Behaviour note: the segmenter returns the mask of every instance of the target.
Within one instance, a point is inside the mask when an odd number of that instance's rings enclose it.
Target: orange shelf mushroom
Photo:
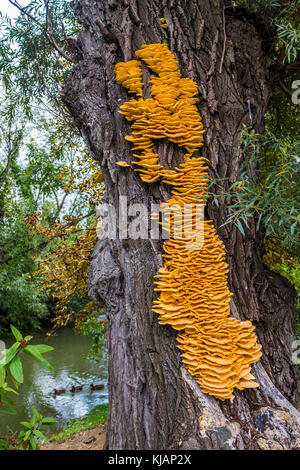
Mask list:
[[[130,165],[125,161],[120,161],[116,162],[116,166],[117,165],[121,167],[130,167]]]
[[[116,65],[115,69],[116,79],[117,83],[123,86],[129,90],[129,92],[137,94],[137,96],[142,96],[142,86],[143,88],[142,75],[141,65],[137,60],[132,60],[124,64],[123,62]]]
[[[192,156],[203,144],[203,126],[197,107],[197,84],[188,78],[182,78],[175,57],[165,44],[144,45],[135,54],[157,75],[151,75],[151,98],[145,99],[139,98],[128,101],[120,107],[120,111],[131,124],[132,134],[124,138],[133,144],[136,170],[143,181],[150,183],[160,180],[171,187],[171,198],[160,206],[162,214],[170,214],[170,207],[177,208],[170,217],[170,224],[162,222],[162,227],[169,230],[169,239],[164,242],[164,267],[160,269],[156,277],[155,288],[160,294],[153,306],[160,324],[169,325],[179,331],[178,344],[184,364],[201,387],[202,391],[221,400],[233,399],[233,390],[259,387],[251,372],[251,365],[261,357],[261,349],[251,322],[238,320],[230,317],[230,292],[227,285],[228,266],[223,243],[219,238],[211,221],[203,221],[203,240],[197,249],[190,249],[191,244],[197,243],[196,220],[196,207],[205,203],[208,183],[208,175],[205,158]],[[165,170],[159,162],[159,155],[154,152],[154,144],[161,139],[166,139],[185,149],[184,163],[172,170]],[[140,75],[133,72],[136,82],[128,78],[127,72],[139,69],[136,60],[115,65],[116,81],[142,97]],[[178,223],[186,214],[188,222],[184,227],[190,229],[179,238]]]

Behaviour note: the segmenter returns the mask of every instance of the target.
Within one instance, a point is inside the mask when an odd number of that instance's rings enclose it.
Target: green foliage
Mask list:
[[[297,60],[300,50],[300,0],[244,0],[232,0],[231,3],[235,8],[243,8],[247,11],[257,16],[257,20],[269,25],[276,31],[277,37],[276,52],[281,51],[285,51],[285,53],[282,57],[282,63],[291,63]]]
[[[93,408],[90,412],[83,416],[79,418],[74,418],[67,423],[62,431],[57,434],[53,435],[49,440],[51,442],[61,442],[70,439],[80,432],[89,429],[91,429],[97,426],[101,423],[107,422],[108,412],[108,404],[100,404]]]
[[[88,335],[92,335],[93,339],[93,343],[90,351],[86,357],[89,360],[96,362],[102,361],[102,355],[106,353],[104,346],[105,337],[107,325],[106,319],[103,317],[99,320],[99,312],[95,312],[95,313],[88,316],[88,318],[82,317],[82,322],[79,323],[78,328],[79,332],[84,336]]]
[[[280,138],[268,130],[264,140],[251,128],[245,127],[241,138],[243,147],[244,163],[239,180],[230,185],[222,179],[218,178],[211,182],[218,188],[218,194],[211,192],[210,194],[217,205],[221,202],[226,202],[228,209],[228,217],[226,223],[234,223],[244,236],[250,217],[256,221],[256,231],[263,225],[266,236],[264,262],[272,269],[287,278],[295,287],[298,293],[296,302],[297,336],[300,337],[300,167],[299,163],[300,147],[299,140],[294,140],[294,135],[290,135],[290,128],[284,136],[284,129],[280,127]],[[249,168],[258,163],[257,178],[252,178]],[[269,128],[275,121],[270,117]]]
[[[68,46],[68,40],[79,30],[69,1],[55,0],[48,3],[48,12],[44,0],[35,0],[28,3],[13,22],[7,15],[0,14],[0,22],[2,34],[0,40],[0,71],[5,88],[13,99],[11,105],[21,104],[27,115],[32,115],[32,98],[40,102],[47,97],[55,108],[62,112],[62,105],[58,97],[58,93],[62,82],[71,69],[68,61],[58,53],[51,43],[52,37],[60,50],[65,51]]]
[[[53,372],[53,369],[49,362],[42,355],[54,349],[47,345],[31,345],[32,336],[23,337],[21,333],[15,326],[11,325],[11,329],[16,341],[11,347],[1,352],[0,357],[0,413],[15,414],[14,405],[14,401],[7,395],[11,393],[18,394],[18,390],[24,381],[23,368],[21,359],[23,354],[27,354],[44,367]],[[34,408],[32,409],[33,414],[30,422],[20,422],[26,428],[18,434],[19,441],[16,440],[16,433],[9,432],[6,436],[0,437],[0,449],[20,448],[24,449],[35,450],[39,449],[38,439],[47,439],[43,433],[46,429],[41,426],[56,424],[56,420],[49,417],[45,418]]]
[[[280,274],[288,279],[290,283],[294,285],[298,294],[295,307],[296,318],[297,324],[297,332],[296,330],[297,337],[300,341],[300,263],[294,260],[294,263],[285,264],[287,263],[282,263],[277,266],[277,270]]]
[[[284,61],[291,63],[297,60],[297,57],[300,51],[300,28],[299,23],[296,27],[290,22],[284,24],[277,24],[278,31],[278,35],[280,40],[280,44],[285,48],[286,54]],[[300,7],[300,2],[298,7]]]
[[[77,136],[65,130],[61,121],[55,121],[49,117],[40,118],[37,114],[34,120],[28,121],[20,108],[10,115],[8,111],[10,96],[6,96],[6,103],[2,102],[0,122],[0,226],[1,230],[0,249],[0,334],[5,333],[11,322],[20,328],[38,328],[41,321],[47,317],[53,308],[53,300],[48,291],[37,288],[42,277],[34,276],[39,266],[35,259],[47,258],[52,241],[52,236],[48,239],[41,234],[31,231],[27,224],[27,219],[38,211],[41,216],[41,222],[48,227],[59,222],[68,213],[67,226],[72,218],[85,218],[83,212],[90,211],[90,205],[94,204],[94,193],[82,187],[88,172],[78,172],[78,159],[85,151]],[[61,241],[65,241],[64,234]]]
[[[23,449],[34,450],[40,450],[38,439],[46,440],[44,433],[47,429],[41,426],[47,426],[57,424],[56,420],[50,417],[43,417],[33,406],[32,411],[33,415],[31,421],[29,422],[24,421],[20,423],[26,428],[18,433],[18,439],[22,440],[22,445]]]
[[[252,128],[244,127],[241,138],[244,161],[239,179],[226,189],[226,180],[218,178],[211,181],[211,186],[215,185],[220,189],[218,194],[210,193],[217,205],[220,201],[227,204],[229,213],[226,223],[234,223],[245,237],[245,227],[248,227],[248,219],[254,217],[257,222],[257,230],[262,223],[265,227],[265,235],[279,238],[283,247],[295,253],[299,252],[300,244],[299,230],[300,226],[300,168],[298,160],[300,145],[297,141],[285,142],[275,136],[272,132],[268,131],[263,142],[260,144],[261,138]],[[255,178],[251,177],[250,168],[258,164],[258,169]]]
[[[268,110],[266,117],[266,125],[267,129],[274,134],[276,138],[291,145],[299,143],[300,137],[300,106],[292,102],[291,97],[286,95],[279,87],[274,92]]]
[[[36,289],[36,287],[29,276],[25,274],[13,280],[10,276],[5,276],[5,273],[1,272],[0,275],[0,281],[1,285],[0,290],[1,319],[0,330],[1,335],[6,332],[10,322],[13,322],[16,326],[26,328],[36,329],[40,327],[40,321],[49,315],[49,312],[47,307],[48,297],[45,293]]]
[[[24,338],[20,332],[15,326],[11,325],[10,328],[16,340],[14,344],[9,348],[1,352],[0,363],[0,394],[1,398],[0,403],[0,413],[16,414],[13,407],[13,401],[6,394],[11,393],[18,394],[17,390],[24,381],[23,370],[21,359],[23,354],[29,355],[36,361],[53,372],[52,366],[49,363],[42,355],[54,349],[52,347],[45,345],[31,345],[30,342],[32,339],[31,335]]]
[[[300,49],[300,1],[272,0],[239,0],[232,2],[235,8],[241,7],[252,14],[255,18],[273,30],[275,47],[273,51],[274,68],[272,70],[273,94],[266,116],[266,135],[259,137],[252,128],[244,128],[241,138],[242,150],[245,162],[238,181],[232,185],[223,181],[217,183],[223,198],[227,200],[229,208],[229,220],[237,225],[240,231],[244,234],[250,216],[255,218],[257,230],[263,225],[265,229],[265,254],[263,260],[272,269],[284,276],[295,286],[298,293],[296,308],[298,335],[300,335],[300,228],[300,106],[292,101],[293,82],[299,77]],[[256,167],[258,165],[258,178],[253,179],[251,169]],[[213,196],[218,204],[218,196]]]
[[[0,252],[0,334],[8,329],[10,322],[19,327],[27,327],[34,328],[39,326],[39,320],[47,316],[48,310],[46,305],[47,297],[44,293],[38,292],[30,277],[35,268],[31,257],[36,250],[37,242],[28,238],[29,231],[24,221],[25,215],[36,207],[34,199],[35,184],[32,180],[38,177],[30,178],[33,155],[27,167],[25,157],[26,147],[24,138],[25,126],[22,116],[12,115],[7,114],[7,105],[2,105],[0,125],[0,151],[0,187],[0,227],[1,231]]]

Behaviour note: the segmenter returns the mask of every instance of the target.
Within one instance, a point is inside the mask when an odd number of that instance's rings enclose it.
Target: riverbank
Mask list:
[[[108,410],[108,404],[102,404],[96,406],[85,415],[79,418],[71,419],[59,433],[53,435],[41,446],[41,450],[100,450],[103,448],[105,440],[106,426]]]
[[[106,423],[102,423],[94,428],[85,431],[81,431],[72,438],[61,442],[47,442],[41,446],[41,450],[102,450],[105,442],[106,430]]]
[[[0,435],[5,435],[7,428],[18,431],[22,428],[19,422],[30,421],[32,416],[32,407],[34,407],[45,417],[55,418],[59,425],[51,427],[51,432],[58,433],[62,427],[73,418],[84,414],[97,405],[107,403],[108,399],[107,378],[107,359],[105,350],[99,357],[97,362],[88,360],[87,356],[91,350],[93,343],[93,336],[81,336],[68,327],[59,330],[54,336],[47,337],[47,330],[32,333],[33,337],[32,344],[45,344],[54,348],[52,351],[46,353],[46,358],[53,367],[54,372],[47,369],[24,354],[22,358],[24,382],[20,388],[18,396],[10,396],[14,401],[15,415],[1,414],[0,423]],[[4,340],[8,347],[13,343],[12,335]],[[92,390],[91,384],[100,385],[100,389]],[[59,394],[53,393],[54,389],[63,391]],[[76,393],[72,392],[73,387],[79,387]]]

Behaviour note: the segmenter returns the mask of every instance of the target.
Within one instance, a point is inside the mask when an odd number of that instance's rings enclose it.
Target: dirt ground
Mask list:
[[[102,450],[105,442],[106,423],[102,423],[96,427],[86,431],[82,431],[73,438],[63,442],[58,442],[48,443],[41,446],[41,450]]]

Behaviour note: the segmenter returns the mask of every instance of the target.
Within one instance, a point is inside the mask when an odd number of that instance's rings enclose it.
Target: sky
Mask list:
[[[4,14],[6,14],[12,18],[17,17],[19,12],[17,8],[10,4],[9,0],[1,0],[0,9],[0,11]],[[28,0],[19,0],[18,2],[21,6],[25,6],[28,2],[29,4]]]

